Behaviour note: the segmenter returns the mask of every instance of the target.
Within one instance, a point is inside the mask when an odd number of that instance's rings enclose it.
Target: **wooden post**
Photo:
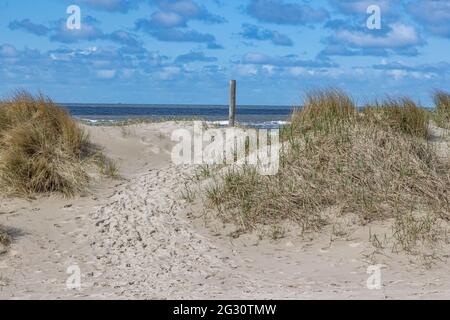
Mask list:
[[[229,116],[229,126],[234,127],[235,125],[235,118],[236,98],[236,80],[231,80],[230,83],[230,97]]]

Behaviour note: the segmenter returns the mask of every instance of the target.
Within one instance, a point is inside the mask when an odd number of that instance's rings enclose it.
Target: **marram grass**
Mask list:
[[[331,217],[326,213],[333,212],[334,217],[350,214],[362,224],[389,219],[399,219],[415,212],[425,212],[435,219],[450,220],[450,178],[449,163],[442,160],[427,142],[429,115],[409,99],[387,100],[358,113],[353,100],[340,90],[314,92],[307,96],[305,107],[293,113],[291,125],[282,131],[283,142],[289,146],[283,148],[279,173],[273,176],[260,176],[253,167],[230,168],[214,178],[207,190],[207,196],[210,206],[216,209],[224,220],[237,224],[244,230],[253,230],[258,224],[275,225],[286,220],[297,222],[304,231],[317,231],[331,224]],[[427,232],[427,228],[412,229]],[[396,235],[408,236],[397,232]],[[422,239],[418,236],[412,239]]]
[[[65,110],[61,108],[44,96],[33,96],[25,92],[18,92],[11,98],[0,102],[0,190],[4,193],[18,195],[28,195],[38,193],[59,193],[69,196],[73,195],[82,188],[90,180],[86,170],[92,156],[90,152],[88,136],[68,114]]]
[[[437,124],[443,127],[449,127],[450,125],[450,96],[447,92],[441,91],[436,91],[434,95],[435,109]]]

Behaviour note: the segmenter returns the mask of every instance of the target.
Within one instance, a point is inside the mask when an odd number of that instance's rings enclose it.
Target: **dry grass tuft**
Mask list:
[[[113,179],[118,179],[120,178],[119,169],[116,162],[113,160],[107,157],[102,153],[98,151],[96,153],[91,156],[91,158],[92,162],[96,164],[99,170],[100,174],[101,174],[106,177]]]
[[[35,193],[46,193],[57,192],[69,196],[80,190],[89,179],[85,169],[86,163],[90,156],[88,138],[84,132],[68,114],[49,99],[42,96],[33,96],[25,92],[19,92],[10,99],[0,102],[0,185],[6,193],[20,195],[27,195]]]
[[[294,113],[291,128],[286,128],[289,146],[281,157],[280,171],[274,176],[260,176],[253,167],[229,168],[207,188],[207,196],[212,207],[216,208],[224,219],[235,223],[248,230],[255,228],[257,224],[276,224],[286,220],[299,222],[304,231],[319,230],[330,223],[329,211],[335,216],[350,214],[358,216],[361,225],[372,221],[405,216],[416,210],[420,210],[440,219],[450,220],[450,177],[448,163],[443,162],[426,140],[425,114],[409,100],[391,101],[382,106],[380,110],[368,110],[362,115],[358,114],[352,100],[341,92],[329,91],[309,96],[304,110]],[[426,227],[419,230],[426,232]]]
[[[430,121],[429,113],[424,109],[418,106],[415,102],[408,98],[401,98],[399,99],[389,99],[380,103],[376,103],[372,106],[366,106],[364,110],[366,117],[373,121],[376,121],[378,125],[387,126],[395,130],[414,136],[421,138],[428,138],[430,134],[429,131],[429,119]]]
[[[1,225],[0,226],[0,245],[4,245],[2,246],[6,247],[10,244],[11,240],[11,239],[8,234],[4,231]]]
[[[334,90],[323,90],[307,94],[303,108],[294,112],[291,119],[293,128],[305,131],[312,130],[322,132],[326,132],[337,128],[336,124],[349,124],[356,118],[357,112],[356,106],[353,100],[342,91],[333,89]]]
[[[437,119],[438,124],[444,127],[446,127],[450,125],[450,96],[447,92],[441,91],[436,91],[434,95],[434,99]]]

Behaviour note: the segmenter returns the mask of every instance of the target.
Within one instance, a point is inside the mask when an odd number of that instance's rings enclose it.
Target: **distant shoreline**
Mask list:
[[[228,120],[210,120],[199,117],[192,117],[184,118],[178,117],[156,118],[147,117],[149,118],[127,118],[105,119],[91,119],[80,117],[75,117],[75,120],[85,125],[92,126],[120,126],[135,125],[153,123],[176,122],[184,122],[201,121],[214,126],[223,127],[228,126]],[[237,125],[245,127],[265,129],[275,129],[289,124],[290,122],[286,120],[253,121],[237,121]]]

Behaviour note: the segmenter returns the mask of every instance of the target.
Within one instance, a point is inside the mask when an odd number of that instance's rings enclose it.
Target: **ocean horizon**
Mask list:
[[[219,124],[224,124],[228,119],[228,105],[211,105],[189,104],[126,104],[80,103],[61,103],[60,105],[64,108],[74,117],[80,120],[95,124],[116,122],[133,119],[150,119],[152,120],[198,118],[207,121],[215,122]],[[275,128],[287,123],[288,119],[295,107],[266,105],[238,105],[236,108],[236,115],[237,123],[251,127],[270,128]]]

